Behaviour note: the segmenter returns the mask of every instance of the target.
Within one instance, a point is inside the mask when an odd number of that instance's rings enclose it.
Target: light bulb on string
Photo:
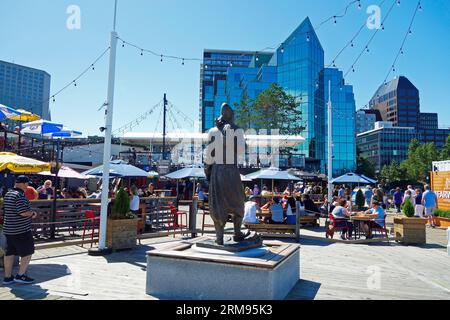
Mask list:
[[[366,47],[366,51],[369,52],[369,49],[367,45]]]
[[[332,63],[332,64],[335,69],[336,67],[336,65],[334,59]]]
[[[410,28],[408,34],[411,35],[412,34],[412,30]]]
[[[336,16],[333,16],[334,20],[334,24],[337,24]]]
[[[385,28],[385,27],[383,23],[381,24],[381,28],[384,32]]]
[[[55,100],[55,96],[52,97],[53,102],[57,101]]]
[[[424,10],[423,9],[420,2],[419,3],[419,9],[418,7],[419,11],[420,11]]]
[[[397,0],[397,5],[400,6],[400,0]]]
[[[143,56],[143,49],[141,49],[141,51],[140,55]]]
[[[76,81],[73,81],[75,88],[77,85]]]
[[[355,72],[355,69],[353,65],[352,68],[352,72]]]
[[[161,53],[161,57],[160,62],[163,62],[163,55]]]
[[[123,40],[122,47],[125,47],[125,42]]]
[[[362,1],[358,0],[358,9],[361,9],[362,7],[361,2]]]
[[[354,45],[352,41],[351,43],[351,47],[354,47]]]
[[[93,71],[95,71],[95,67],[93,63],[91,66]]]
[[[395,66],[393,64],[392,69],[393,70],[391,71],[396,72]]]
[[[182,65],[185,65],[185,61],[183,57],[182,61]]]
[[[309,32],[307,34],[306,41],[309,42],[310,41],[310,37]]]

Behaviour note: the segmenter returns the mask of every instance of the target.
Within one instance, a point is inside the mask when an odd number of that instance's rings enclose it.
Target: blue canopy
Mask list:
[[[122,160],[115,160],[110,162],[110,176],[117,177],[148,177],[148,172],[136,167],[129,164]],[[98,167],[97,167],[81,173],[85,175],[100,176],[104,175],[103,174],[103,165]]]
[[[259,171],[246,175],[245,178],[253,180],[257,179],[278,180],[293,180],[297,181],[301,180],[301,179],[291,174],[286,171],[280,171],[280,169],[276,168],[269,168],[267,169],[263,169]]]
[[[21,125],[21,133],[24,134],[29,133],[27,134],[32,134],[43,135],[50,134],[62,131],[63,129],[63,125],[61,124],[56,123],[44,120],[39,120],[37,121],[36,121],[25,123]]]
[[[377,183],[372,181],[375,181],[361,175],[359,175],[355,173],[348,173],[344,175],[334,179],[332,181],[333,184],[372,184]]]
[[[201,179],[202,178],[206,178],[205,171],[204,173],[204,168],[192,167],[190,168],[185,168],[171,173],[165,176],[165,177],[170,179],[174,179],[195,178]]]

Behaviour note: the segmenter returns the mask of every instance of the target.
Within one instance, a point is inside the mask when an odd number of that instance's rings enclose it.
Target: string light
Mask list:
[[[183,57],[182,64],[184,67],[185,63],[184,58]]]
[[[397,5],[400,6],[400,2],[401,4],[400,0],[397,0]]]
[[[358,0],[358,9],[361,9],[362,7],[361,2],[362,1]]]
[[[73,81],[75,88],[77,85],[76,81]]]
[[[163,55],[161,53],[161,57],[160,61],[163,62]]]
[[[95,71],[95,66],[92,64],[91,66],[93,71]]]
[[[308,31],[307,36],[307,38],[306,39],[308,43],[310,40],[310,36]]]
[[[333,16],[334,20],[334,24],[337,24],[336,16]]]
[[[384,32],[385,28],[384,24],[381,24],[381,27]]]

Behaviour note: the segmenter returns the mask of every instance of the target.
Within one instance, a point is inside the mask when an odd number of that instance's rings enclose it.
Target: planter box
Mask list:
[[[450,218],[439,217],[435,217],[435,223],[440,227],[446,228],[450,227]]]
[[[138,219],[133,219],[117,220],[107,219],[107,228],[106,241],[107,247],[113,250],[132,249],[136,246],[137,236],[137,229]]]
[[[408,244],[426,244],[426,227],[427,219],[421,218],[396,217],[394,220],[394,227],[395,237],[402,238],[401,242]]]

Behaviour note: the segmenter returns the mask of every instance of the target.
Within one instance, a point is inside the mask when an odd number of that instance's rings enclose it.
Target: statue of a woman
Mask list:
[[[212,128],[208,133],[208,139],[209,143],[208,148],[211,152],[207,153],[205,163],[205,170],[206,176],[209,182],[209,200],[210,214],[215,226],[216,234],[216,242],[219,246],[224,244],[224,228],[230,215],[232,216],[234,225],[234,241],[239,242],[244,240],[245,236],[241,231],[242,224],[244,213],[245,195],[238,168],[238,159],[244,156],[245,148],[244,131],[234,124],[234,115],[233,111],[229,105],[224,103],[221,109],[221,115],[216,122],[216,127]]]

